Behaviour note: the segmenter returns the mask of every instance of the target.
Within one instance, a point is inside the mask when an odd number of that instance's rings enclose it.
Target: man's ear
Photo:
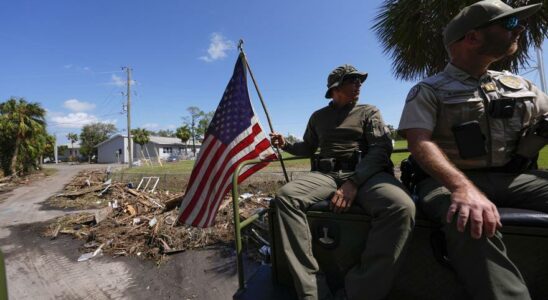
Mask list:
[[[333,100],[336,96],[337,95],[340,93],[340,86],[338,86],[333,88],[332,87],[331,94]]]

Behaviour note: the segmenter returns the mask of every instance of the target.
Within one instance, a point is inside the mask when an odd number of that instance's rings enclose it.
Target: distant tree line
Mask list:
[[[174,130],[168,129],[161,129],[157,131],[150,130],[143,128],[135,128],[131,130],[132,139],[138,144],[142,146],[148,143],[150,136],[171,137],[176,137],[180,139],[183,144],[188,145],[188,141],[194,141],[193,146],[197,142],[201,143],[213,116],[214,112],[205,112],[196,107],[192,106],[186,109],[190,115],[189,117],[183,117],[183,125]],[[80,134],[72,133],[68,133],[66,137],[71,142],[71,148],[74,148],[74,143],[80,140],[80,153],[84,158],[88,160],[97,155],[96,145],[106,140],[118,131],[114,125],[109,123],[93,123],[83,126]],[[195,153],[195,146],[193,150]],[[65,149],[69,148],[65,146]]]

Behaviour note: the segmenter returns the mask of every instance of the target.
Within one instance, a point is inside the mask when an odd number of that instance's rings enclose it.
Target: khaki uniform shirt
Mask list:
[[[548,113],[548,96],[531,83],[523,78],[507,72],[489,71],[478,80],[449,63],[443,72],[424,80],[411,89],[407,98],[401,118],[398,130],[417,128],[425,129],[432,132],[432,139],[444,152],[450,161],[461,169],[470,169],[503,166],[510,160],[525,129],[534,123],[544,115]],[[460,156],[452,128],[459,125],[471,121],[478,121],[485,143],[486,154],[478,157],[464,159]],[[490,112],[494,101],[502,100],[509,99],[514,105],[509,117],[502,118],[494,118]]]
[[[378,109],[371,105],[350,104],[340,108],[336,108],[331,101],[328,106],[314,112],[310,118],[302,141],[294,144],[289,143],[282,149],[292,154],[310,157],[319,149],[319,156],[323,158],[334,158],[344,160],[350,160],[356,150],[360,150],[365,154],[350,179],[360,185],[373,175],[381,171],[393,169],[390,157],[392,150],[392,143],[389,130],[385,125]]]

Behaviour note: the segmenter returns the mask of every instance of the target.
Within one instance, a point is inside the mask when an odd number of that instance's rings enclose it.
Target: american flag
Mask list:
[[[237,166],[243,161],[259,158],[267,160],[271,160],[276,158],[270,143],[262,129],[251,105],[247,88],[246,72],[244,68],[242,55],[236,63],[232,77],[217,108],[208,128],[189,181],[185,195],[180,206],[179,223],[183,223],[197,227],[209,227],[213,225],[218,210],[222,200],[231,187],[232,176]],[[241,182],[254,173],[266,166],[268,161],[253,165],[249,165],[243,168],[238,178],[238,182]]]

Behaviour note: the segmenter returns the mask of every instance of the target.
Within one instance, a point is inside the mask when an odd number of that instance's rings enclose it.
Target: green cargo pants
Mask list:
[[[447,225],[446,218],[447,211],[450,205],[450,192],[433,178],[428,178],[419,183],[418,188],[419,198],[418,207],[431,219],[442,224],[446,237],[449,259],[459,279],[474,299],[531,299],[522,276],[517,268],[507,256],[501,233],[497,231],[494,237],[490,238],[483,237],[477,240],[471,238],[469,227],[462,233],[456,230],[456,220]],[[464,172],[473,183],[497,206],[536,210],[548,213],[548,172],[540,171],[532,171],[522,174],[475,172]]]
[[[409,238],[414,224],[415,208],[413,201],[399,182],[392,175],[382,172],[373,176],[360,187],[353,205],[359,205],[373,219],[365,248],[361,256],[360,264],[352,268],[345,277],[345,289],[348,299],[381,299],[387,296],[402,258],[402,251]],[[281,240],[295,286],[300,299],[331,299],[331,294],[312,252],[312,238],[306,216],[307,209],[313,204],[330,198],[333,193],[352,173],[325,173],[313,172],[284,185],[279,191],[276,197]]]

